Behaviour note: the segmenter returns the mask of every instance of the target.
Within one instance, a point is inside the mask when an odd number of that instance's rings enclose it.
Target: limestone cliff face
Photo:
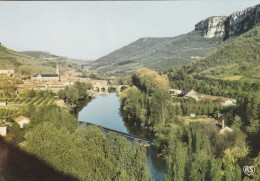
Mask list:
[[[207,38],[220,37],[224,35],[225,31],[225,23],[224,23],[227,18],[228,17],[221,16],[217,16],[219,17],[211,17],[204,20],[195,25],[195,30],[202,30],[202,32],[205,38]]]
[[[205,38],[225,37],[225,38],[242,33],[248,30],[258,23],[260,22],[260,4],[257,5],[246,9],[242,11],[238,11],[234,13],[233,13],[228,17],[223,16],[211,17],[204,20],[203,20],[195,25],[195,30],[200,30]]]
[[[256,24],[260,22],[260,4],[253,7],[248,8],[242,11],[240,11],[233,13],[229,16],[227,22],[228,20],[227,28],[228,32],[227,32],[229,37],[230,36],[244,32],[251,28]]]

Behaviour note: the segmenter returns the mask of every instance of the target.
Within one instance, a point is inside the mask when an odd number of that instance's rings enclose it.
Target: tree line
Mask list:
[[[14,143],[18,144],[22,142],[22,149],[42,160],[54,168],[64,173],[71,175],[80,180],[144,180],[149,180],[151,176],[147,162],[145,148],[139,144],[137,140],[133,142],[127,141],[126,138],[119,136],[113,133],[104,134],[104,130],[95,126],[87,126],[84,124],[79,127],[76,117],[65,110],[55,105],[49,105],[41,107],[34,111],[30,118],[30,124],[21,129],[17,123],[14,123],[10,130],[12,137]]]
[[[221,106],[218,102],[205,102],[207,101],[197,102],[192,99],[184,99],[178,98],[172,99],[168,91],[169,85],[179,85],[184,84],[183,88],[195,83],[191,81],[185,81],[190,78],[185,78],[184,82],[181,81],[183,74],[175,74],[181,78],[176,80],[169,76],[160,75],[154,71],[147,69],[140,69],[132,75],[132,86],[124,91],[120,94],[121,107],[121,111],[125,121],[134,124],[139,124],[144,128],[150,131],[154,139],[155,146],[159,148],[166,159],[168,168],[166,180],[229,180],[243,180],[241,168],[249,162],[256,165],[259,159],[258,150],[249,144],[249,135],[246,130],[253,130],[252,134],[256,136],[259,132],[256,122],[251,123],[250,120],[258,119],[258,108],[255,97],[249,94],[244,95],[240,93],[241,97],[237,97],[238,101],[237,106],[225,107]],[[187,123],[185,116],[189,116],[190,113],[195,113],[209,117],[218,118],[218,112],[223,114],[221,119],[225,119],[233,131],[229,133],[219,134],[219,130],[212,126],[202,126],[197,123]],[[205,81],[205,87],[211,86],[210,82]],[[256,152],[253,157],[249,154]],[[254,90],[256,88],[252,87],[250,89]],[[255,178],[260,177],[255,174]],[[243,89],[241,86],[238,90]],[[248,89],[245,85],[244,89]]]

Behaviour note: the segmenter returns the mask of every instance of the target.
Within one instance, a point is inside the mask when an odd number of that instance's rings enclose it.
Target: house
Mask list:
[[[13,77],[14,73],[14,70],[13,69],[9,69],[7,70],[0,70],[0,74],[4,74],[10,77]]]
[[[60,107],[65,106],[65,104],[64,100],[60,99],[58,100],[56,100],[56,105],[58,106],[62,106]]]
[[[222,135],[229,132],[229,133],[233,131],[231,128],[227,127],[224,128],[220,130],[220,134]]]
[[[223,98],[220,103],[222,104],[220,105],[227,106],[231,105],[234,103],[230,100],[225,98]]]
[[[224,120],[223,119],[222,122],[221,127],[220,134],[224,135],[223,134],[232,132],[233,130],[230,128],[226,126],[225,125]]]
[[[23,128],[24,124],[28,124],[30,121],[30,119],[26,117],[22,116],[21,116],[17,118],[16,117],[15,122],[16,122],[21,126],[19,127]]]
[[[6,136],[7,132],[7,127],[5,126],[0,126],[0,135],[2,136]]]
[[[7,102],[0,102],[0,106],[7,106]]]
[[[182,91],[177,89],[170,89],[169,92],[172,96],[175,96],[181,94]]]
[[[217,97],[213,96],[204,96],[202,99],[206,101],[212,101],[217,99]]]
[[[192,114],[191,112],[190,117],[195,117],[197,115],[193,113]]]
[[[182,91],[180,95],[181,96],[186,97],[190,97],[195,99],[198,100],[198,97],[197,92],[192,89],[187,89],[183,91]]]

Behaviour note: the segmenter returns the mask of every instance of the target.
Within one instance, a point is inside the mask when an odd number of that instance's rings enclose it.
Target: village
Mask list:
[[[58,62],[57,61],[56,72],[52,74],[36,74],[26,79],[22,76],[14,72],[16,71],[12,69],[6,70],[0,70],[0,76],[1,80],[0,87],[0,135],[5,136],[7,133],[8,127],[14,122],[18,123],[22,129],[25,124],[30,122],[29,118],[23,115],[22,111],[21,111],[24,106],[29,105],[40,106],[54,104],[58,106],[64,107],[66,106],[63,99],[59,99],[58,96],[51,96],[48,94],[32,98],[21,97],[30,90],[41,91],[48,91],[57,94],[59,90],[63,89],[67,86],[72,86],[76,82],[83,82],[91,85],[91,89],[88,90],[89,94],[93,97],[100,95],[106,95],[112,91],[118,94],[131,85],[108,85],[108,80],[96,80],[89,78],[81,78],[82,73],[75,70],[76,69],[71,68],[62,74],[60,74]],[[198,101],[216,101],[223,106],[228,106],[236,104],[236,100],[231,98],[220,97],[208,95],[200,94],[192,89],[181,90],[175,89],[169,89],[169,93],[171,94],[172,98],[177,97],[184,98],[182,99],[192,98]],[[197,116],[193,113],[190,114],[191,121],[198,121],[201,119],[195,119]],[[208,119],[203,119],[203,121],[208,120],[208,122],[217,121],[210,118]],[[225,129],[224,123],[220,126]]]

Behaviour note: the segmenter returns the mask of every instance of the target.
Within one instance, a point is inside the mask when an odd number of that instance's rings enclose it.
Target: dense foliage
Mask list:
[[[245,145],[244,136],[242,132],[235,127],[233,132],[226,135],[220,135],[215,132],[203,130],[196,125],[190,125],[189,128],[185,127],[178,131],[179,135],[173,135],[172,139],[169,145],[169,153],[167,157],[168,165],[168,171],[166,179],[167,180],[216,180],[220,181],[224,179],[227,180],[241,180],[241,169],[238,161],[245,157],[247,153],[247,149]],[[208,134],[212,135],[209,137],[206,135]]]
[[[41,108],[32,115],[30,127],[29,127],[25,137],[26,140],[25,149],[36,156],[45,161],[56,169],[72,175],[81,180],[148,180],[150,175],[145,153],[145,149],[137,142],[132,143],[128,141],[123,137],[118,136],[113,133],[108,133],[107,137],[100,128],[83,125],[79,128],[75,118],[67,112],[56,106],[53,105]]]
[[[220,112],[224,114],[222,118],[230,125],[235,123],[239,124],[240,129],[244,131],[248,135],[247,139],[252,149],[251,155],[257,156],[258,152],[260,146],[258,141],[260,132],[259,126],[260,124],[260,84],[258,81],[246,82],[239,80],[234,81],[228,80],[222,80],[210,78],[203,76],[193,75],[186,71],[185,66],[178,68],[174,69],[170,69],[167,73],[172,87],[182,90],[188,88],[192,88],[200,93],[211,95],[230,97],[237,99],[237,106],[223,109]]]
[[[248,152],[255,156],[258,150],[253,145],[259,145],[256,141],[248,145],[249,141],[253,141],[249,135],[253,134],[252,138],[257,138],[255,134],[259,134],[259,130],[258,121],[259,117],[257,98],[249,94],[244,94],[247,90],[254,91],[258,86],[249,87],[245,86],[239,87],[240,94],[236,95],[237,101],[237,106],[222,107],[218,101],[202,101],[198,102],[192,99],[176,98],[172,99],[169,93],[164,89],[160,89],[161,86],[155,86],[154,90],[149,87],[155,79],[152,72],[146,69],[140,76],[140,70],[133,75],[133,86],[125,90],[120,96],[122,113],[126,121],[135,124],[139,124],[151,131],[156,146],[160,148],[167,161],[168,169],[166,180],[242,180],[241,168],[249,162],[253,164],[255,161],[249,157]],[[221,119],[225,119],[227,124],[231,127],[233,131],[223,134],[219,134],[219,130],[214,126],[210,125],[199,126],[199,123],[189,123],[186,118],[192,113],[201,116],[218,119],[221,112],[222,114]],[[204,82],[189,75],[182,80],[182,74],[176,73],[174,77],[181,77],[174,79],[169,75],[171,85],[181,85],[181,81],[186,86],[197,85],[196,82]],[[208,93],[208,87],[220,82],[224,85],[229,85],[229,82],[214,80],[212,82],[205,82],[201,89],[205,88],[203,93]],[[221,95],[222,88],[217,90],[221,91],[212,95]],[[222,92],[225,96],[229,92]],[[231,86],[234,83],[230,81]],[[191,79],[191,81],[185,81]],[[194,84],[192,80],[195,80]]]
[[[65,100],[66,103],[69,104],[73,105],[78,103],[78,101],[84,99],[88,96],[87,91],[93,86],[90,84],[82,83],[77,81],[71,86],[66,86],[65,89],[61,89],[58,93],[59,98]]]
[[[141,68],[141,69],[136,70],[135,74],[132,77],[132,83],[136,86],[141,90],[147,93],[151,93],[152,92],[156,89],[167,90],[169,89],[169,84],[168,77],[165,75],[160,76],[157,72],[149,70],[150,69],[145,68]]]
[[[133,75],[132,82],[134,86],[129,88],[122,92],[120,97],[123,116],[129,120],[132,120],[138,123],[142,123],[143,125],[148,126],[152,129],[154,125],[160,122],[165,122],[166,118],[167,110],[169,104],[170,94],[166,91],[169,87],[168,78],[164,76],[161,76],[157,73],[148,69],[141,69],[136,71],[136,74]]]

